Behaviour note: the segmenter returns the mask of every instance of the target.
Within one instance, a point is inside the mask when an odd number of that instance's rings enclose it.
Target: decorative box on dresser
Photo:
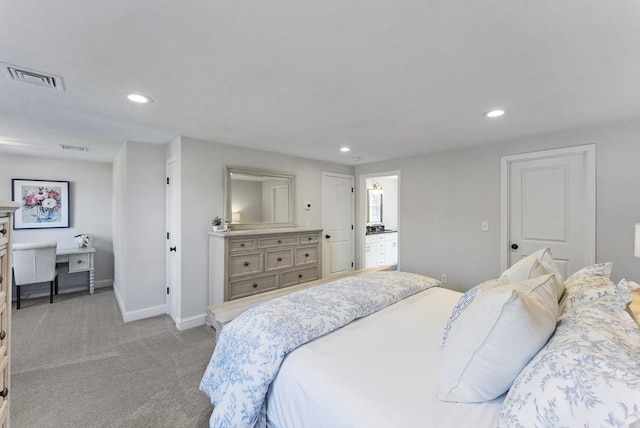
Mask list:
[[[18,203],[3,201],[0,200],[0,398],[1,402],[0,407],[0,427],[4,428],[9,426],[9,412],[10,366],[10,337],[12,290],[12,265],[11,261],[12,253],[11,249],[12,241],[11,237],[14,211],[20,207]]]
[[[321,277],[321,228],[294,227],[293,228],[240,230],[223,232],[209,232],[209,305],[222,303],[228,301],[318,279]]]

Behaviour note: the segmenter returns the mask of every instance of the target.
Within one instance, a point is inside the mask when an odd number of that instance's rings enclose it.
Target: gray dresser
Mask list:
[[[321,278],[321,235],[322,229],[314,228],[295,227],[296,228],[243,230],[223,232],[209,232],[209,305],[216,304],[314,280]]]

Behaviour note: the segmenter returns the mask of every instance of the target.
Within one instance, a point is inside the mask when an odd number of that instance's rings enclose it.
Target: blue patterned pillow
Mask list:
[[[560,312],[561,314],[581,304],[588,304],[602,297],[615,291],[613,282],[609,279],[612,268],[612,263],[599,263],[583,268],[572,275],[564,282],[565,294],[560,304]]]
[[[528,427],[532,426],[555,427],[565,426],[622,427],[636,426],[640,421],[640,329],[625,310],[635,284],[623,280],[617,285],[612,285],[597,298],[574,305],[565,305],[556,330],[546,346],[536,355],[515,380],[504,402],[498,417],[498,427]],[[583,273],[579,275],[586,279],[594,276]],[[579,284],[575,283],[576,290]]]

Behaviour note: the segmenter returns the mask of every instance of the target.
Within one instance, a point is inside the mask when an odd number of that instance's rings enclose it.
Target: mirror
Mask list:
[[[373,189],[368,189],[367,192],[368,207],[367,222],[368,225],[382,224],[383,220],[382,211],[382,190],[379,186],[375,185]]]
[[[230,220],[233,229],[284,227],[294,226],[294,175],[242,168],[227,167],[225,177],[226,218]]]

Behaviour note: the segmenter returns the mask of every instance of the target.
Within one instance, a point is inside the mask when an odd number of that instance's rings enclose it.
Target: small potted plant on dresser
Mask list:
[[[224,231],[225,229],[223,225],[222,226],[222,221],[220,217],[218,216],[216,216],[212,221],[213,232],[214,231]]]

